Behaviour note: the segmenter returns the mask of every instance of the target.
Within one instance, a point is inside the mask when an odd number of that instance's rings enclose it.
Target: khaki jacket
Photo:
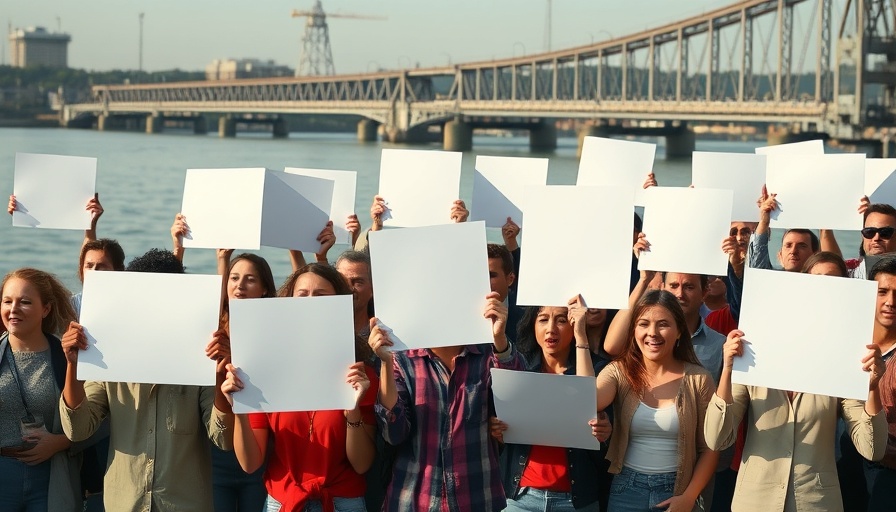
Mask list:
[[[724,449],[734,443],[741,420],[749,410],[746,438],[731,511],[817,511],[834,512],[843,510],[834,452],[838,416],[843,418],[858,452],[867,459],[878,460],[883,456],[887,437],[886,419],[883,412],[871,417],[864,410],[864,402],[810,394],[797,393],[791,403],[785,391],[734,384],[732,391],[734,402],[728,406],[718,395],[713,395],[705,417],[704,432],[707,444],[713,449]]]

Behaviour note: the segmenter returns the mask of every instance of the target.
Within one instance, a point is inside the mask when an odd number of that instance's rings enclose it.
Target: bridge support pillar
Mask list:
[[[279,117],[273,121],[272,129],[274,138],[289,138],[289,128],[287,120],[283,117]]]
[[[694,131],[684,128],[676,132],[666,135],[666,159],[691,158],[695,148],[695,136]]]
[[[602,137],[607,138],[609,135],[605,127],[601,125],[589,125],[580,129],[577,134],[578,141],[577,152],[577,158],[581,158],[585,138],[590,136],[593,137]]]
[[[193,130],[194,134],[201,135],[207,134],[208,130],[208,125],[206,117],[202,115],[197,115],[193,121]]]
[[[358,122],[357,129],[357,137],[359,142],[373,142],[377,141],[377,133],[379,124],[375,121],[368,119],[363,119]]]
[[[163,125],[164,119],[162,115],[156,114],[151,114],[146,117],[145,130],[147,134],[160,133],[163,129]]]
[[[816,132],[808,132],[792,131],[786,128],[779,128],[769,127],[767,134],[767,139],[768,145],[775,145],[791,143],[819,139],[825,139],[828,137],[825,134]]]
[[[547,152],[554,151],[557,147],[557,133],[556,128],[553,122],[543,121],[539,126],[530,130],[529,137],[530,150],[537,152]]]
[[[473,142],[472,137],[472,127],[467,123],[458,119],[446,122],[443,128],[443,149],[447,151],[468,151],[472,149]]]
[[[110,116],[103,114],[99,114],[97,117],[97,131],[106,131],[110,129]]]
[[[218,130],[220,138],[231,137],[236,137],[236,120],[232,118],[225,116],[219,117]]]

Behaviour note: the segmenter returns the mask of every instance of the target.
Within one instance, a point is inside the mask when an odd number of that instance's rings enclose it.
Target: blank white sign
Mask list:
[[[355,214],[355,208],[357,173],[353,171],[317,169],[287,167],[284,172],[288,173],[297,174],[319,178],[334,180],[333,194],[330,212],[330,219],[334,222],[333,230],[338,244],[351,244],[351,233],[345,229],[345,223],[350,215]]]
[[[215,385],[215,363],[206,356],[205,349],[218,327],[221,291],[221,276],[215,275],[149,273],[118,271],[114,272],[85,272],[80,319],[87,336],[89,348],[79,354],[77,374],[80,380],[186,385]]]
[[[509,426],[503,434],[504,443],[508,443],[599,450],[599,442],[593,437],[588,422],[596,417],[596,389],[594,377],[548,374],[492,368],[491,372],[493,393],[497,417]]]
[[[721,249],[722,241],[729,236],[730,216],[733,194],[731,190],[661,187],[647,188],[643,230],[651,249],[640,254],[638,269],[721,276],[726,275],[728,262],[727,256]]]
[[[382,152],[378,195],[383,197],[389,209],[389,218],[384,221],[385,225],[396,227],[414,227],[444,224],[450,223],[450,211],[454,201],[459,198],[462,152],[385,149]]]
[[[581,293],[588,307],[598,308],[621,309],[628,307],[633,227],[632,189],[615,187],[558,186],[528,187],[524,209],[526,220],[525,244],[521,251],[517,304],[539,306],[566,306],[570,298]]]
[[[766,156],[760,154],[738,153],[694,152],[692,163],[692,183],[695,188],[720,189],[728,189],[733,191],[733,200],[731,221],[748,222],[759,222],[759,212],[756,201],[759,197],[766,178]]]
[[[861,360],[867,352],[866,345],[871,343],[878,283],[871,281],[778,271],[747,268],[745,277],[739,327],[747,341],[743,356],[734,358],[732,382],[747,385],[846,398],[867,400],[870,375],[863,371]]]
[[[634,205],[643,205],[643,186],[648,174],[653,173],[656,144],[597,137],[585,137],[583,144],[577,179],[577,186],[608,186],[629,187],[635,190]]]
[[[53,229],[85,230],[90,228],[91,214],[86,209],[87,204],[95,195],[97,158],[23,153],[16,153],[13,193],[16,197],[17,207],[12,216],[13,226]]]
[[[884,158],[867,158],[865,162],[865,185],[864,192],[873,204],[883,203],[892,205],[896,204],[896,172],[896,158],[882,159]]]
[[[355,336],[353,324],[353,307],[351,295],[247,299],[229,301],[232,363],[239,368],[239,376],[245,387],[234,395],[234,413],[332,410],[345,410],[354,408],[354,392],[345,379],[349,368],[355,361]]]
[[[317,239],[329,220],[334,186],[334,180],[267,170],[265,181],[260,243],[265,246],[311,252],[317,252],[320,248],[320,243]]]
[[[536,158],[477,156],[474,176],[470,220],[477,221],[481,220],[486,222],[486,227],[502,228],[508,217],[522,227],[522,204],[528,186],[543,186],[547,183],[548,159]]]
[[[822,140],[818,139],[812,140],[755,148],[755,153],[765,155],[778,155],[782,154],[799,155],[820,155],[824,154],[824,145]]]
[[[482,221],[456,224],[371,232],[369,237],[372,277],[377,316],[382,323],[392,330],[393,350],[493,343],[491,320],[483,318],[487,296],[490,292],[485,226]]]
[[[863,220],[857,209],[864,192],[865,170],[865,154],[832,154],[824,155],[772,154],[768,156],[767,175],[767,192],[777,194],[778,209],[771,214],[771,227],[787,228],[861,230]]]

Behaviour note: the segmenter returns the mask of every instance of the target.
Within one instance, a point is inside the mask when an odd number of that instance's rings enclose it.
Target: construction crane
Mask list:
[[[296,76],[307,76],[334,75],[335,71],[328,32],[327,17],[334,18],[374,20],[386,20],[386,17],[340,13],[326,14],[323,9],[320,0],[316,0],[311,10],[300,10],[294,9],[291,14],[292,17],[308,17],[302,39],[302,49],[299,64],[296,70]]]

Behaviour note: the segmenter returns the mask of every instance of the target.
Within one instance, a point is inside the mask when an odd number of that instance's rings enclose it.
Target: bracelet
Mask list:
[[[511,345],[508,341],[507,346],[504,350],[498,351],[494,351],[494,354],[499,356],[508,353],[511,349]]]
[[[363,425],[363,420],[358,420],[357,422],[353,422],[346,419],[346,423],[347,427],[354,428],[359,428]]]
[[[584,345],[576,345],[575,347],[578,349],[586,349],[590,350],[590,346]]]

